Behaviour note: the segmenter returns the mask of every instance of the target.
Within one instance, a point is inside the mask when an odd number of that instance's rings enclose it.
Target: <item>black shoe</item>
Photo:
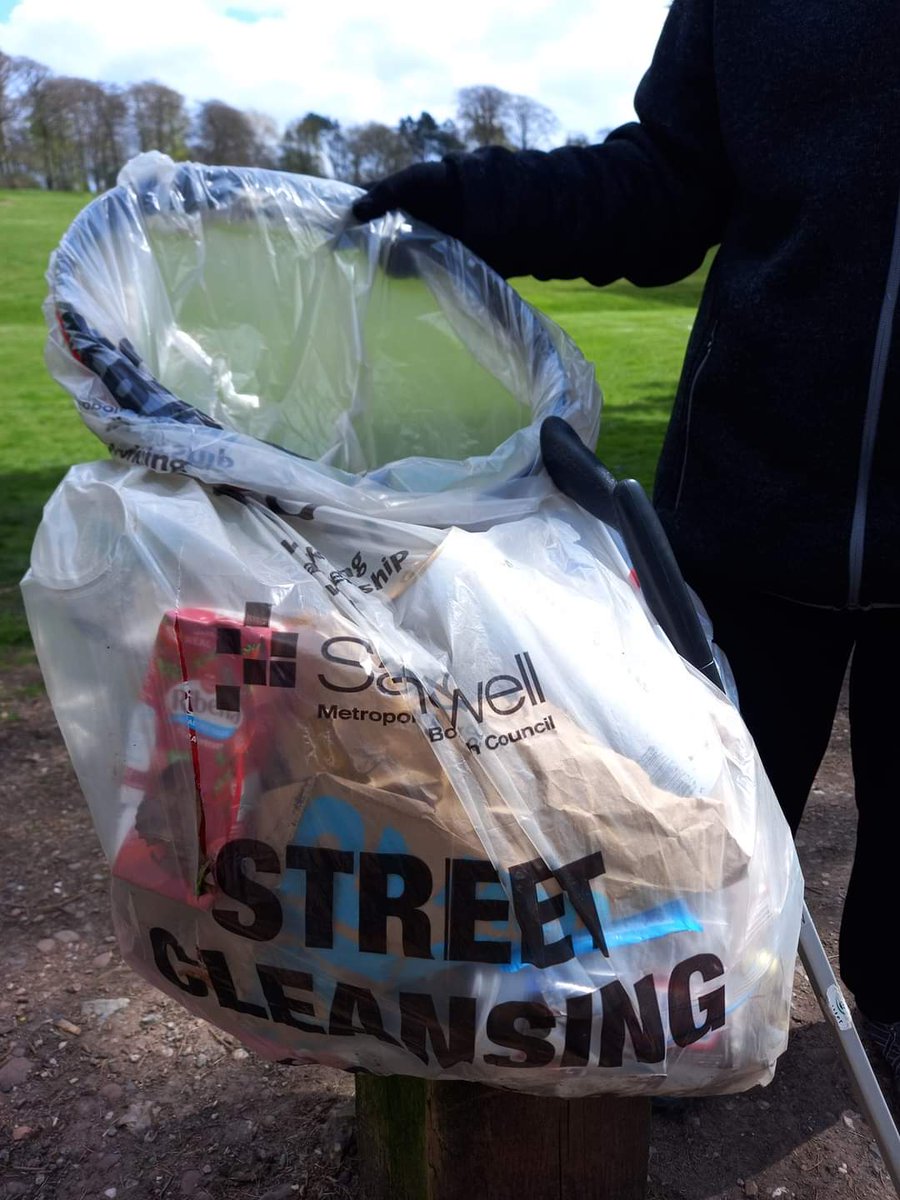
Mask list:
[[[861,1031],[877,1052],[880,1059],[889,1072],[895,1095],[900,1097],[900,1021],[892,1023],[874,1021],[860,1014],[862,1018],[861,1023]]]

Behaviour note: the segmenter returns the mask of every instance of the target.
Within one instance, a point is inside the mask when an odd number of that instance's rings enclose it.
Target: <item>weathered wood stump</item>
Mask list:
[[[357,1118],[361,1200],[644,1200],[649,1153],[650,1099],[602,1097],[574,1100],[536,1097],[465,1082],[435,1082],[405,1077],[359,1076],[356,1082]]]

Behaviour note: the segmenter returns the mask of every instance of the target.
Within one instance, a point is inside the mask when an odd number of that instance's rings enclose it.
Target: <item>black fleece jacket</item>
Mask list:
[[[601,146],[514,153],[495,148],[450,158],[464,204],[461,238],[505,276],[582,277],[600,286],[623,276],[641,286],[678,280],[699,266],[710,247],[719,246],[698,313],[657,473],[655,504],[690,580],[721,578],[816,605],[842,608],[900,603],[900,353],[896,301],[900,275],[900,1],[890,0],[674,0],[650,69],[639,87],[634,105],[640,120],[615,130]]]

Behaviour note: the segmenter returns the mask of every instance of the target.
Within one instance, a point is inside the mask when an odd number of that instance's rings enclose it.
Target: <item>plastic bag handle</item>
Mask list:
[[[165,388],[127,342],[114,346],[68,302],[56,297],[56,316],[70,353],[97,375],[120,406],[143,417],[223,428],[220,424]],[[571,405],[569,382],[562,358],[542,320],[505,281],[486,268],[478,290],[467,276],[455,280],[459,302],[482,322],[487,318],[511,345],[510,353],[521,347],[525,374],[532,389],[538,384],[550,394],[544,412],[567,411]],[[150,172],[131,186],[140,209],[146,215],[183,211],[189,215],[215,211],[224,219],[266,219],[267,209],[249,203],[252,192],[248,179],[250,174],[268,174],[227,167],[211,167],[183,164],[166,180]],[[398,276],[417,273],[416,258],[423,258],[445,271],[441,250],[431,238],[415,231],[398,230],[393,239],[380,236],[368,225],[348,221],[331,241],[332,251],[351,245],[378,249],[385,272]],[[142,238],[121,186],[83,210],[75,220],[101,242],[111,231],[125,229],[130,239]],[[54,292],[76,277],[82,262],[77,248],[66,235],[54,257]],[[295,188],[289,175],[278,177],[279,192],[288,194]],[[526,330],[525,340],[513,317],[521,319]],[[323,231],[331,227],[323,212]],[[538,465],[533,461],[525,474]]]
[[[592,515],[617,529],[623,538],[648,606],[679,654],[722,690],[723,685],[709,642],[663,527],[640,483],[632,478],[618,481],[581,440],[569,424],[560,417],[549,417],[542,423],[540,436],[542,457],[549,475],[559,490]]]

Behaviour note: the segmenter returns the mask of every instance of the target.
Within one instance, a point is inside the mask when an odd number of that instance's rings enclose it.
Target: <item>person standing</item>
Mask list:
[[[504,277],[583,278],[599,287],[623,277],[640,286],[660,286],[686,277],[718,246],[696,318],[658,466],[653,501],[688,581],[701,598],[736,678],[742,711],[792,830],[796,831],[828,740],[847,671],[858,834],[840,932],[839,969],[900,1092],[900,992],[897,988],[899,905],[893,875],[900,845],[900,774],[894,750],[900,713],[900,316],[900,6],[895,1],[795,0],[673,0],[653,60],[635,95],[636,121],[614,130],[601,145],[515,152],[494,146],[413,165],[374,184],[353,206],[360,222],[397,208],[459,239]]]

